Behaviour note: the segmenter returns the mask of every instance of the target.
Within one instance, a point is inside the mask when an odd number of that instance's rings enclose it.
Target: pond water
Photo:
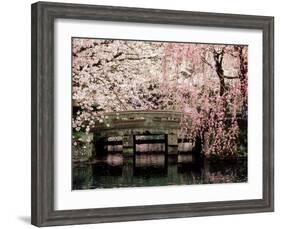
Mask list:
[[[84,163],[74,164],[72,174],[73,178],[72,187],[73,190],[86,189],[106,188],[129,187],[159,186],[174,185],[210,184],[219,183],[228,183],[247,182],[247,159],[215,161],[204,160],[195,162],[191,155],[166,156],[162,154],[157,154],[149,153],[132,156],[124,156],[120,153],[110,153],[89,163]]]

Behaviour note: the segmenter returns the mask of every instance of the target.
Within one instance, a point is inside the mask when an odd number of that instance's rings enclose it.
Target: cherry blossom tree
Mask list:
[[[163,43],[144,42],[112,40],[78,39],[73,39],[73,69],[72,73],[73,85],[73,100],[75,119],[72,126],[78,130],[82,128],[89,130],[96,120],[101,112],[141,109],[157,109],[158,102],[155,98],[160,94],[158,85],[161,59],[163,54]]]
[[[116,40],[82,39],[74,38],[72,52],[73,61],[72,68],[73,90],[73,128],[77,131],[82,130],[88,132],[94,125],[96,121],[103,122],[103,114],[107,112],[129,110],[173,110],[182,112],[180,138],[186,138],[199,142],[205,154],[237,154],[239,129],[238,120],[242,112],[247,111],[247,46],[239,45],[228,45],[181,43]]]
[[[239,128],[238,123],[238,119],[247,101],[247,46],[234,45],[219,45],[187,44],[171,43],[167,48],[163,66],[167,65],[167,59],[173,62],[171,65],[177,69],[173,69],[175,75],[179,76],[182,64],[186,65],[187,59],[191,65],[190,78],[180,82],[176,89],[170,84],[166,84],[171,86],[171,92],[176,90],[180,103],[184,116],[182,120],[182,136],[200,141],[198,143],[203,145],[208,140],[208,148],[205,153],[220,154],[237,154]],[[173,75],[173,73],[164,71],[164,75]]]

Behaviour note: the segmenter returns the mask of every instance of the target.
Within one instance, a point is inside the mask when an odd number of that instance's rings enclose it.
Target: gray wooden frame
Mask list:
[[[110,222],[185,217],[231,214],[267,212],[273,211],[274,207],[274,108],[274,87],[273,83],[274,59],[274,17],[224,14],[194,12],[118,7],[39,2],[32,5],[32,128],[32,203],[31,220],[33,225],[42,226]],[[54,211],[54,21],[58,18],[109,21],[151,23],[181,25],[190,25],[212,27],[254,29],[262,30],[263,34],[263,198],[259,199],[197,203],[190,203],[126,207]]]

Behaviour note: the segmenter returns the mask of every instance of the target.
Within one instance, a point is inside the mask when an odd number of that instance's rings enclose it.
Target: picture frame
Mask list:
[[[31,128],[32,132],[31,187],[32,194],[31,213],[31,223],[36,226],[47,226],[79,224],[113,222],[188,217],[266,212],[274,212],[274,77],[274,17],[211,13],[133,8],[109,6],[88,5],[42,2],[32,4],[32,15],[31,21],[32,33],[31,40],[32,48],[31,52],[32,56],[32,89],[31,93],[32,103],[32,124]],[[55,158],[54,154],[55,140],[54,130],[55,122],[54,101],[56,97],[54,88],[55,80],[55,67],[54,58],[55,48],[54,41],[55,31],[54,24],[57,19],[91,20],[100,21],[127,22],[153,24],[187,26],[200,26],[210,28],[231,28],[262,31],[262,55],[263,59],[262,70],[262,118],[262,199],[254,199],[185,203],[133,206],[56,210],[54,206],[55,200],[55,179]]]

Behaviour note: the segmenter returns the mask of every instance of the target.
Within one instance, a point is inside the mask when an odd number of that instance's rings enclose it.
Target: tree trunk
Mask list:
[[[222,96],[224,94],[225,90],[224,72],[224,71],[222,67],[222,62],[224,54],[224,48],[221,52],[217,52],[214,48],[213,55],[215,63],[215,69],[217,74],[219,78],[220,86],[220,96]]]

